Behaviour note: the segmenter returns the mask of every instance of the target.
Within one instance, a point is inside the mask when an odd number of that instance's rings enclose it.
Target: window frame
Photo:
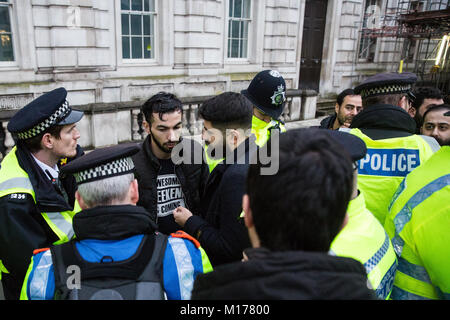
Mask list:
[[[4,6],[3,7],[7,6],[8,8],[9,17],[10,21],[10,30],[12,45],[13,56],[14,60],[10,61],[0,61],[0,68],[4,68],[17,67],[19,63],[18,54],[19,54],[18,41],[19,40],[17,37],[18,31],[16,28],[16,21],[14,13],[13,8],[14,5],[13,0],[6,0],[8,1],[4,1],[0,2],[0,6]]]
[[[121,5],[121,1],[119,0],[117,2],[118,14],[117,14],[119,23],[117,23],[117,30],[119,37],[117,44],[117,52],[119,60],[122,65],[154,65],[158,63],[159,57],[159,52],[160,48],[158,47],[159,35],[158,37],[159,31],[159,0],[154,0],[154,12],[147,11],[122,10]],[[122,14],[125,13],[130,16],[134,13],[139,12],[141,16],[144,14],[149,16],[153,16],[153,35],[150,35],[151,41],[153,44],[152,50],[153,52],[153,58],[139,58],[135,59],[131,58],[123,58],[123,51],[122,40],[123,36],[122,31]],[[130,56],[131,54],[131,19],[129,19],[130,37]],[[144,27],[142,23],[141,28],[141,38],[144,39],[143,30]]]
[[[255,3],[249,0],[250,5],[249,14],[249,18],[240,18],[230,17],[229,12],[230,4],[232,0],[227,0],[225,9],[226,15],[226,24],[225,29],[226,33],[225,42],[225,47],[224,51],[225,61],[228,63],[246,63],[250,62],[251,58],[251,53],[253,49],[253,42],[254,40],[250,38],[253,34],[254,17]],[[229,45],[230,39],[237,39],[235,38],[231,38],[229,32],[229,26],[231,20],[238,21],[248,21],[247,36],[247,53],[246,57],[228,57]],[[236,38],[239,39],[245,39],[243,38]]]
[[[357,61],[363,63],[373,63],[377,62],[378,54],[377,54],[380,41],[378,41],[378,38],[374,38],[374,40],[369,37],[363,37],[362,33],[360,33],[357,48]],[[367,8],[372,5],[378,5],[380,12],[380,17],[383,10],[383,0],[365,0],[363,8],[361,26],[362,29],[367,20],[365,20],[366,12]],[[365,57],[361,57],[361,44],[366,40],[370,43],[366,47],[368,53],[371,45],[374,47],[374,53],[373,60],[370,60],[367,53]],[[370,44],[373,40],[375,43]]]

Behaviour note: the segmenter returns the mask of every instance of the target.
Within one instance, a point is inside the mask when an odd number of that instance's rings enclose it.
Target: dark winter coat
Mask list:
[[[298,251],[272,252],[263,248],[245,250],[249,260],[244,262],[238,262],[217,267],[213,272],[201,275],[196,278],[192,295],[192,300],[277,300],[281,299],[298,300],[359,300],[376,299],[375,292],[367,287],[368,282],[365,269],[360,262],[350,258],[331,256],[325,253]]]
[[[240,216],[242,211],[242,198],[245,192],[245,183],[249,164],[249,160],[257,149],[254,135],[244,141],[245,153],[241,158],[246,161],[236,161],[232,164],[228,164],[223,162],[217,165],[211,173],[206,186],[205,195],[202,205],[202,216],[193,216],[188,219],[183,230],[198,239],[201,245],[206,252],[213,266],[242,259],[242,251],[251,245],[248,236],[248,232]],[[237,159],[237,148],[234,153],[234,158]]]
[[[180,163],[175,163],[175,173],[180,182],[185,199],[185,206],[195,215],[200,213],[200,205],[209,171],[206,161],[202,161],[197,165],[194,160],[203,159],[203,147],[198,143],[191,139],[184,139],[179,143],[183,143],[183,150],[189,150],[190,160],[191,165],[181,161]],[[151,137],[147,136],[141,146],[141,150],[137,154],[132,157],[135,167],[135,174],[138,181],[139,191],[139,201],[137,205],[144,207],[150,214],[153,221],[157,224],[157,179],[160,168],[160,164],[158,160],[151,150]]]

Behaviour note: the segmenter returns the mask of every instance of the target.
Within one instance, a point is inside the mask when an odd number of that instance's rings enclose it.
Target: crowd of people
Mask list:
[[[142,104],[143,128],[148,135],[141,144],[127,143],[86,152],[76,143],[82,134],[76,127],[84,113],[71,108],[64,88],[58,88],[42,95],[18,111],[7,126],[16,143],[0,164],[0,275],[6,300],[40,300],[59,299],[82,300],[153,300],[356,299],[373,300],[450,299],[450,233],[450,108],[437,88],[415,86],[418,77],[411,73],[381,73],[368,78],[356,87],[347,89],[338,94],[334,114],[322,120],[319,127],[287,130],[280,118],[286,104],[286,82],[277,70],[264,70],[256,75],[245,91],[222,93],[204,102],[198,110],[203,123],[202,144],[189,137],[182,137],[182,102],[173,93],[159,92]]]

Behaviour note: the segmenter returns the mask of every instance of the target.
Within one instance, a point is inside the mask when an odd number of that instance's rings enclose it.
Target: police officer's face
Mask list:
[[[152,120],[150,124],[146,123],[144,127],[151,136],[152,146],[153,150],[157,149],[167,154],[171,153],[173,148],[180,142],[182,127],[182,118],[181,111],[173,111],[175,112],[167,113],[163,114],[161,118],[159,117],[159,113],[152,113]]]
[[[422,127],[422,134],[429,136],[434,137],[441,146],[450,145],[450,118],[443,115],[449,110],[437,110],[435,111],[430,111],[426,116],[424,123]]]
[[[357,115],[362,109],[362,100],[360,95],[347,95],[344,99],[341,105],[336,105],[337,118],[341,126],[349,127],[352,121],[353,117]]]
[[[54,139],[53,151],[57,156],[62,158],[65,157],[75,157],[76,153],[77,142],[80,137],[80,133],[77,128],[75,124],[69,124],[62,127],[60,134],[60,139]]]

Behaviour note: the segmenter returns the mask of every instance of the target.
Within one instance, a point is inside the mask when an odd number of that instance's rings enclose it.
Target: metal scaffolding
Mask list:
[[[393,40],[395,44],[394,49],[397,65],[393,64],[397,70],[406,71],[411,71],[417,74],[419,79],[417,85],[428,85],[437,87],[447,95],[450,91],[450,50],[446,50],[450,47],[450,0],[444,0],[437,1],[429,0],[416,1],[386,0],[381,9],[377,9],[382,12],[375,13],[368,4],[376,1],[366,0],[366,9],[361,30],[361,39],[370,39],[389,38]]]

